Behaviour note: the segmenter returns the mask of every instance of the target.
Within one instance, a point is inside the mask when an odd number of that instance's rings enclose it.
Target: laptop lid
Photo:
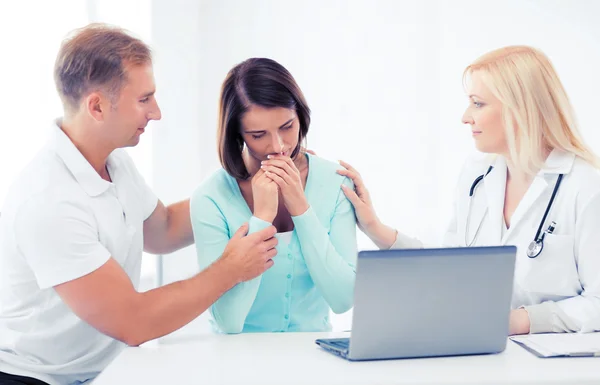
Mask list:
[[[504,351],[507,340],[509,315],[513,284],[516,246],[485,247],[390,250],[362,251],[358,255],[352,330],[350,342],[349,358],[354,360],[492,353]]]

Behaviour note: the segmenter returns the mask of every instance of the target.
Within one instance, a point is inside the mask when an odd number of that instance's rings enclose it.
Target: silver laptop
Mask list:
[[[510,306],[512,293],[516,250],[515,246],[448,248],[363,251],[358,253],[351,338],[319,339],[315,342],[328,351],[349,360],[367,360],[498,353],[505,349],[507,341]]]

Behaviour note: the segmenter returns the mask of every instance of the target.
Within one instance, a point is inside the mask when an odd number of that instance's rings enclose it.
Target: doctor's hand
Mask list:
[[[338,174],[348,177],[353,181],[355,187],[354,190],[344,185],[341,186],[344,193],[354,207],[359,229],[365,233],[380,249],[389,249],[395,242],[397,234],[396,230],[382,223],[377,216],[368,190],[365,185],[359,172],[349,164],[340,160],[339,162],[346,169],[337,170]]]
[[[529,316],[527,310],[521,308],[512,310],[511,310],[509,318],[509,335],[526,334],[530,333],[530,323]]]
[[[284,204],[291,216],[298,216],[306,212],[309,207],[304,191],[301,174],[291,158],[283,155],[269,155],[269,159],[262,162],[261,168],[269,179],[276,183],[282,196]]]
[[[278,201],[279,189],[276,183],[265,174],[264,170],[259,170],[254,176],[251,181],[253,198],[253,214],[255,217],[270,223],[273,222],[277,214],[279,202]]]

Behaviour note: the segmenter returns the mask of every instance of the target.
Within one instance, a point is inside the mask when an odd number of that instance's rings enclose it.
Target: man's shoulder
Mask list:
[[[136,173],[137,175],[138,171],[137,168],[133,160],[125,148],[116,148],[110,155],[110,160],[116,168],[117,167],[122,172],[126,172],[131,174]]]
[[[71,202],[78,204],[85,202],[87,196],[62,162],[61,158],[48,149],[43,149],[24,167],[11,184],[2,209],[3,217],[11,212],[16,214],[25,204],[34,210],[43,211],[51,210],[58,203]]]

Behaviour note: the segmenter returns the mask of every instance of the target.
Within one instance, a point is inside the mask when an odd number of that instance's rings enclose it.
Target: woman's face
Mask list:
[[[281,107],[268,108],[252,105],[241,118],[241,134],[248,150],[249,154],[255,159],[260,161],[266,160],[268,155],[281,154],[285,156],[290,156],[298,144],[299,139],[300,123],[295,110]]]
[[[462,123],[470,125],[475,144],[478,150],[485,153],[508,154],[508,149],[502,115],[502,104],[491,92],[481,79],[481,74],[476,71],[471,74],[470,83],[467,90],[469,100],[469,104],[462,118]]]

